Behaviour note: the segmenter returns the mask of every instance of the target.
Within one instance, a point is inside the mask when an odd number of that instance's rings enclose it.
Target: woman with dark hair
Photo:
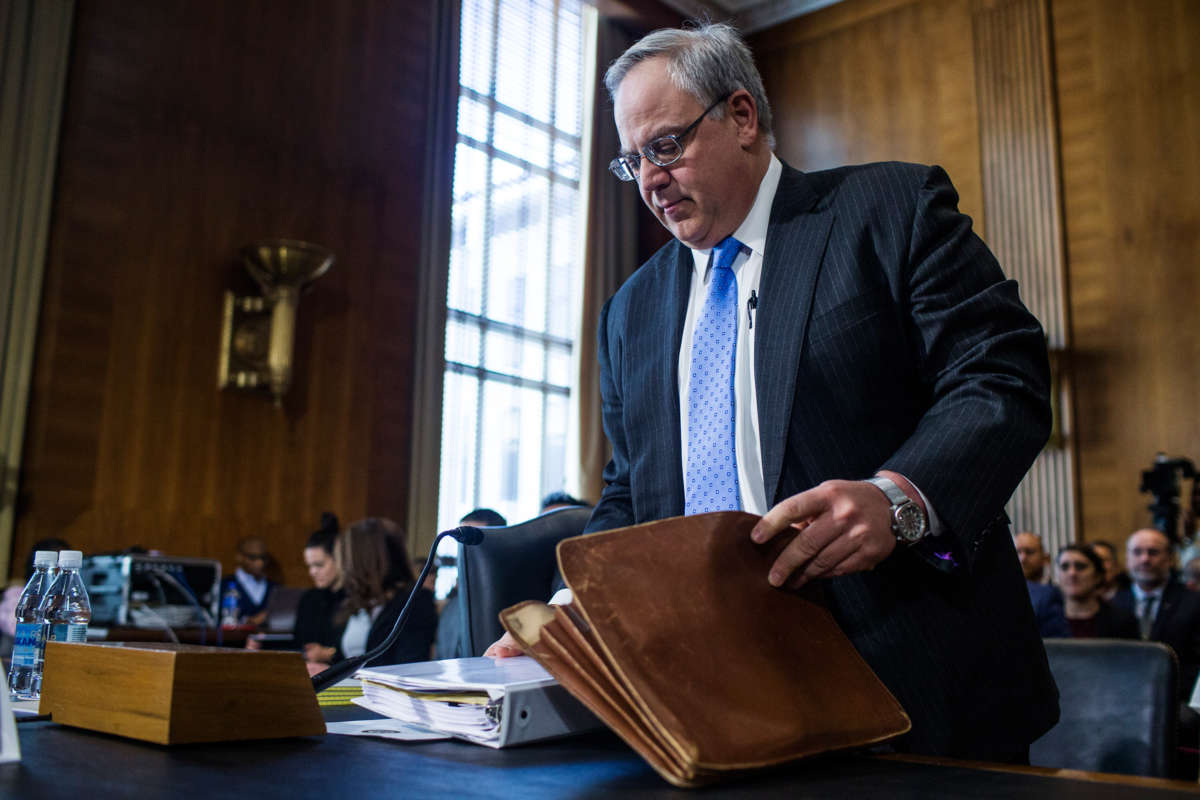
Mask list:
[[[1100,596],[1105,582],[1104,562],[1094,549],[1086,545],[1067,545],[1060,549],[1056,562],[1057,579],[1065,600],[1064,611],[1073,638],[1116,638],[1139,639],[1137,621],[1127,612],[1110,604]]]
[[[293,647],[303,652],[308,662],[328,662],[334,658],[341,632],[333,619],[344,597],[340,582],[340,575],[333,554],[334,544],[338,536],[339,524],[337,515],[323,511],[319,529],[309,536],[303,552],[304,561],[315,588],[305,591],[298,602],[293,639]]]
[[[369,518],[355,523],[340,534],[333,547],[334,559],[340,572],[344,596],[334,616],[334,621],[341,633],[336,651],[328,663],[362,654],[381,644],[390,632],[412,589],[415,581],[400,528],[388,519]],[[408,622],[393,646],[370,663],[375,666],[428,660],[436,632],[437,616],[431,592],[421,587],[414,598]],[[309,664],[311,668],[326,664]]]

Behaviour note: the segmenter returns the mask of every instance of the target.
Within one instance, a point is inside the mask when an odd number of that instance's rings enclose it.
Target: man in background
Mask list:
[[[271,563],[271,556],[264,540],[256,536],[248,536],[239,540],[237,558],[238,566],[233,576],[225,581],[221,591],[223,596],[232,589],[237,594],[237,605],[239,618],[243,624],[260,625],[266,620],[268,597],[275,584],[265,575]]]
[[[1048,559],[1040,536],[1031,532],[1021,532],[1014,537],[1014,545],[1023,571],[1040,634],[1043,638],[1070,637],[1070,629],[1065,617],[1063,594],[1059,588],[1044,581],[1046,564]]]
[[[1126,563],[1132,582],[1131,588],[1117,591],[1112,602],[1133,614],[1138,621],[1142,639],[1164,643],[1172,647],[1180,662],[1180,696],[1189,696],[1200,672],[1200,594],[1192,592],[1171,575],[1173,553],[1170,541],[1164,533],[1151,527],[1133,532],[1126,543]]]
[[[1040,536],[1031,532],[1020,532],[1014,538],[1014,544],[1026,581],[1032,583],[1044,583],[1046,579],[1045,569],[1048,559]]]
[[[1174,650],[1180,666],[1178,687],[1180,706],[1177,740],[1186,747],[1194,745],[1200,735],[1200,717],[1187,705],[1200,673],[1200,593],[1189,591],[1172,573],[1174,554],[1170,539],[1158,529],[1146,528],[1134,532],[1126,542],[1126,565],[1132,585],[1115,593],[1112,604],[1132,613],[1138,621],[1141,639],[1166,644]],[[1173,776],[1194,781],[1196,777],[1196,757],[1182,749]]]

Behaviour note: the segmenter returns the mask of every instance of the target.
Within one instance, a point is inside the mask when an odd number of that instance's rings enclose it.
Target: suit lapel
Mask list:
[[[754,361],[765,493],[769,504],[776,502],[800,359],[818,277],[834,216],[829,208],[815,208],[818,196],[803,173],[785,166],[772,208],[759,291]]]
[[[638,344],[633,349],[644,362],[638,370],[643,384],[637,393],[644,398],[637,407],[659,411],[647,412],[636,435],[648,438],[636,444],[652,455],[654,466],[649,472],[652,480],[637,491],[638,519],[656,519],[683,514],[684,505],[678,376],[678,359],[691,285],[693,266],[691,251],[674,241],[655,263],[647,263],[642,269],[653,269],[653,276],[632,307],[630,324],[638,329]]]
[[[1174,607],[1178,601],[1178,595],[1175,584],[1169,581],[1167,582],[1160,597],[1159,604],[1151,630],[1151,640],[1160,640],[1165,636],[1165,627],[1170,620]]]
[[[672,285],[666,293],[665,313],[671,325],[670,336],[660,336],[661,347],[666,349],[659,356],[668,367],[662,371],[665,380],[662,390],[664,394],[663,400],[672,411],[670,417],[675,423],[669,432],[666,451],[669,459],[666,473],[675,477],[668,484],[665,511],[671,515],[680,515],[684,512],[685,502],[682,469],[682,449],[680,437],[681,415],[679,404],[679,386],[678,365],[683,330],[690,294],[691,282],[694,266],[691,251],[677,242],[675,264],[671,275]]]

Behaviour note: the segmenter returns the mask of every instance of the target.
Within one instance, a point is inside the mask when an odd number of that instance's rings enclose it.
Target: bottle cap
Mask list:
[[[82,563],[82,552],[75,550],[64,550],[59,552],[58,557],[58,566],[65,569],[70,568],[79,568]]]
[[[34,568],[43,566],[52,567],[58,562],[59,554],[57,551],[49,550],[40,550],[35,552],[34,561]]]

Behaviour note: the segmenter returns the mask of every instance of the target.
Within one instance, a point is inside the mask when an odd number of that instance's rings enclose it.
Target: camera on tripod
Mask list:
[[[1152,515],[1153,527],[1163,532],[1173,544],[1179,545],[1178,524],[1180,509],[1179,502],[1181,479],[1196,477],[1196,468],[1192,461],[1186,458],[1169,458],[1162,452],[1156,454],[1152,467],[1141,474],[1140,492],[1153,494],[1154,502],[1147,507]],[[1191,502],[1192,515],[1200,515],[1200,493],[1194,480]]]

